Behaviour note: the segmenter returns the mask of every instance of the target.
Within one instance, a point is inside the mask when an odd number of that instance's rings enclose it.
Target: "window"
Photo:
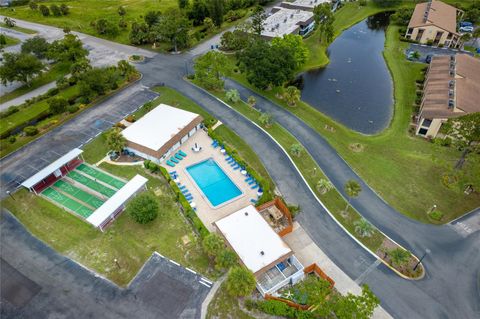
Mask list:
[[[418,132],[419,135],[421,135],[425,136],[427,134],[428,130],[428,129],[425,128],[421,128]]]
[[[407,36],[408,35],[412,34],[413,30],[413,28],[409,28],[407,32]]]
[[[428,119],[424,119],[421,126],[424,127],[429,128],[432,122],[432,120]]]

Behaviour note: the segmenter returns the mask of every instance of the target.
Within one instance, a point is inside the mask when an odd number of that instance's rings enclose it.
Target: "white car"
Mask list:
[[[464,27],[460,27],[459,30],[461,32],[473,32],[474,30],[473,26],[462,26]]]

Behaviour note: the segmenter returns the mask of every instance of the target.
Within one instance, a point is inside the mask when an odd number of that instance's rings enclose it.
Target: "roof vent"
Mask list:
[[[453,76],[451,77],[455,76],[455,71],[451,69],[450,68],[450,73],[449,71],[450,76]]]
[[[286,23],[287,22],[287,18],[286,16],[283,22]]]
[[[265,255],[264,251],[260,251],[260,255],[263,256]]]
[[[292,18],[293,18],[294,14],[293,13],[289,16]]]
[[[455,90],[451,89],[449,91],[449,97],[452,98],[454,97],[454,91]]]
[[[455,80],[450,80],[449,83],[449,88],[454,88],[455,86]]]
[[[246,215],[244,216],[248,216],[249,215],[248,212],[243,213]]]
[[[456,59],[455,55],[451,55],[450,57],[450,61],[455,61],[455,57]]]

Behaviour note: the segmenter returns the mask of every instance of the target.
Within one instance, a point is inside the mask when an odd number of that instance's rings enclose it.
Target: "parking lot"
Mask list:
[[[425,60],[428,55],[454,55],[458,53],[463,53],[468,54],[473,56],[474,55],[470,52],[456,49],[452,49],[444,47],[442,48],[429,46],[425,45],[411,43],[407,52],[413,51],[417,51],[420,55],[419,61],[422,62],[426,62]]]
[[[0,317],[5,319],[14,318],[153,318],[161,319],[182,318],[200,319],[201,305],[211,288],[211,282],[199,275],[158,254],[153,254],[137,276],[127,288],[121,288],[69,259],[59,254],[27,232],[21,224],[9,213],[2,212],[0,225],[1,241],[1,290]]]
[[[11,154],[0,160],[0,164],[2,168],[0,175],[0,181],[2,188],[1,198],[6,196],[6,191],[12,191],[16,189],[20,183],[40,170],[62,155],[74,148],[81,148],[86,144],[119,121],[136,110],[147,102],[152,100],[158,96],[158,94],[143,87],[140,83],[136,83],[80,114],[70,121],[59,127],[54,129],[33,142],[26,148],[21,149],[16,152]]]

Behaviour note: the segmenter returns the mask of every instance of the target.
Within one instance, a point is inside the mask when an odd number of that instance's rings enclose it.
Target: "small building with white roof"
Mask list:
[[[304,278],[303,265],[296,259],[291,249],[259,213],[254,206],[250,205],[215,222],[216,227],[225,239],[227,243],[236,253],[245,267],[252,271],[257,280],[257,288],[263,295],[268,294],[272,294],[282,287],[290,283],[294,284]]]
[[[121,132],[127,141],[127,149],[144,158],[158,163],[162,162],[184,143],[200,129],[203,118],[198,114],[177,108],[165,104],[162,103]]]
[[[304,36],[313,30],[315,25],[314,16],[313,12],[296,9],[292,9],[281,7],[273,7],[269,15],[264,22],[264,29],[261,34],[265,38],[269,39],[277,37],[282,37],[288,34],[292,34]]]
[[[320,5],[324,3],[329,3],[332,1],[330,0],[296,0],[294,1],[289,1],[283,2],[281,3],[281,7],[292,9],[296,9],[308,11],[313,11],[314,7]]]

